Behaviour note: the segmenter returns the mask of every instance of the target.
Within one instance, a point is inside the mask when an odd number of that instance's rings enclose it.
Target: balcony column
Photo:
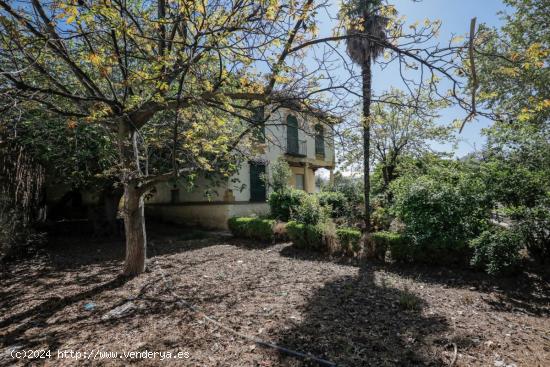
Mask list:
[[[334,169],[331,168],[329,172],[329,183],[331,186],[334,185]]]

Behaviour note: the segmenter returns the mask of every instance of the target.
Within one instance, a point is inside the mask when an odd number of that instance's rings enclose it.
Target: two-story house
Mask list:
[[[270,175],[270,165],[282,156],[289,164],[293,174],[288,185],[313,194],[316,190],[315,179],[316,171],[323,168],[329,171],[331,179],[335,163],[335,156],[332,126],[314,114],[297,113],[284,107],[272,112],[261,128],[259,146],[256,154],[241,164],[238,172],[224,183],[213,188],[204,176],[198,179],[192,191],[186,191],[177,184],[168,183],[157,186],[155,194],[146,202],[146,212],[148,216],[170,222],[188,225],[197,225],[209,228],[227,229],[227,220],[234,216],[245,216],[266,214],[270,211],[266,201],[269,193],[263,178]]]

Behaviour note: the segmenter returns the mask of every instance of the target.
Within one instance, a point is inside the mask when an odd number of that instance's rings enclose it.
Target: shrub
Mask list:
[[[295,221],[290,221],[292,222],[288,222],[286,227],[288,235],[296,247],[303,249],[321,250],[325,247],[323,243],[323,237],[322,226],[299,223]]]
[[[437,263],[462,262],[469,257],[468,241],[474,238],[487,227],[488,210],[484,189],[480,181],[470,174],[458,172],[439,172],[416,177],[403,177],[392,184],[392,192],[394,196],[392,211],[405,225],[405,234],[410,240],[410,255],[416,261],[431,263]]]
[[[273,192],[269,195],[268,201],[270,208],[272,217],[279,220],[287,222],[291,217],[291,213],[295,212],[302,202],[307,195],[303,190],[288,189],[283,191]]]
[[[370,241],[374,248],[373,252],[375,257],[382,259],[384,259],[386,251],[390,250],[391,257],[393,260],[400,261],[410,261],[413,257],[412,250],[408,241],[403,235],[395,232],[380,231],[371,234],[371,241]]]
[[[273,229],[275,225],[275,220],[262,219],[245,217],[235,217],[229,219],[228,226],[232,234],[236,237],[247,238],[270,242],[274,240],[274,233]]]
[[[352,228],[340,228],[336,230],[336,234],[339,242],[340,248],[344,254],[352,255],[356,254],[360,251],[361,247],[361,242],[362,234],[359,230]]]
[[[518,229],[525,240],[525,244],[528,251],[532,258],[542,263],[550,261],[550,206],[541,204],[534,207],[523,209],[518,222]]]
[[[393,219],[388,209],[381,206],[377,206],[372,212],[371,217],[372,223],[375,229],[380,230],[387,230],[390,226]]]
[[[330,207],[330,214],[331,218],[339,218],[347,215],[349,211],[348,206],[347,198],[344,194],[340,192],[330,191],[325,191],[318,194],[317,195],[320,205],[326,207]]]
[[[284,158],[280,157],[273,163],[272,163],[270,168],[271,174],[270,179],[268,183],[271,187],[274,192],[282,192],[288,189],[288,185],[289,181],[292,176],[292,172],[290,166]]]
[[[492,275],[508,274],[512,273],[518,269],[520,261],[520,251],[522,247],[522,238],[521,234],[515,231],[498,227],[496,227],[483,232],[475,239],[469,242],[474,251],[474,254],[471,260],[471,264],[476,267],[480,268]]]
[[[286,228],[289,237],[296,247],[303,249],[318,251],[328,251],[333,252],[337,247],[337,237],[334,223],[329,220],[315,225],[301,223],[294,221],[288,222]]]
[[[321,206],[318,199],[315,195],[306,195],[301,201],[300,205],[294,209],[291,213],[291,218],[297,222],[311,225],[315,225],[319,223],[324,222],[329,216],[329,212],[328,208]]]

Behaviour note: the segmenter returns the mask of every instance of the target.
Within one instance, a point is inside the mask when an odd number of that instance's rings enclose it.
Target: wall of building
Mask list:
[[[202,204],[156,204],[146,205],[146,216],[161,220],[165,222],[187,226],[197,226],[209,229],[227,229],[227,222],[229,218],[236,216],[257,216],[269,213],[269,206],[265,203],[244,203],[226,204],[222,203]]]
[[[186,189],[186,185],[182,182],[175,184],[179,191],[177,203],[172,201],[172,190],[175,183],[166,183],[157,186],[154,195],[147,200],[146,205],[147,214],[165,221],[188,225],[200,225],[210,228],[226,228],[228,219],[233,216],[256,215],[268,213],[268,206],[264,203],[250,203],[250,167],[247,161],[241,163],[239,171],[226,182],[214,188],[212,182],[204,177],[198,177],[192,190]],[[316,193],[314,167],[325,167],[330,168],[334,166],[334,149],[333,140],[329,133],[330,127],[325,127],[325,157],[317,157],[315,153],[315,126],[319,121],[313,117],[304,119],[303,115],[295,113],[285,109],[280,109],[272,113],[265,126],[266,143],[259,147],[259,153],[249,160],[265,162],[267,176],[271,174],[271,162],[275,162],[280,157],[284,157],[290,162],[293,173],[304,175],[304,188],[307,193]],[[286,155],[286,146],[287,136],[286,123],[288,114],[292,114],[298,119],[298,139],[306,141],[307,157],[291,157]],[[290,179],[289,184],[295,188],[296,184],[294,175]]]

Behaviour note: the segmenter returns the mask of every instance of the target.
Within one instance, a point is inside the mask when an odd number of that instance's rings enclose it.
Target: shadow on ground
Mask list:
[[[363,261],[346,258],[332,258],[320,253],[314,253],[298,249],[293,246],[289,246],[282,250],[280,255],[306,261],[314,261],[331,262],[343,265],[349,265],[361,268],[368,265],[400,277],[413,279],[420,282],[458,289],[469,289],[481,292],[491,296],[486,298],[486,303],[496,311],[519,312],[535,316],[550,316],[550,268],[531,262],[526,262],[524,272],[506,277],[492,277],[480,271],[464,267],[454,266],[448,267],[433,265],[395,264],[385,264],[381,262]]]
[[[405,266],[397,265],[385,266],[384,270],[404,278],[413,278],[418,281],[429,284],[435,284],[450,288],[463,288],[475,290],[488,295],[485,300],[495,311],[518,312],[536,316],[550,316],[550,274],[549,269],[533,264],[528,264],[525,271],[515,275],[506,277],[491,277],[481,272],[470,269],[450,268],[427,266]]]
[[[310,298],[302,320],[283,332],[279,337],[278,344],[294,350],[307,351],[312,355],[335,363],[339,366],[436,366],[445,363],[439,356],[435,356],[424,346],[435,343],[444,348],[447,341],[438,339],[448,326],[444,318],[436,316],[424,316],[421,312],[424,301],[408,291],[394,288],[384,283],[384,279],[375,279],[375,273],[371,267],[361,267],[357,277],[348,276],[326,284]],[[279,360],[286,365],[314,366],[320,364],[310,361],[294,361],[282,353]]]

